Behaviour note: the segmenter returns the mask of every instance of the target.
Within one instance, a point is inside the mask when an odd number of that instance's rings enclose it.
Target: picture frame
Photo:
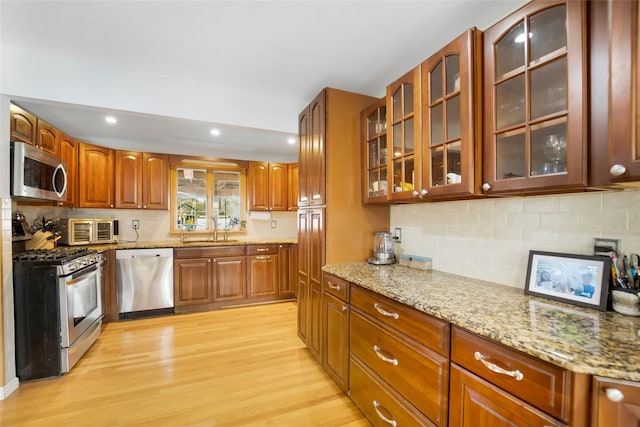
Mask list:
[[[537,251],[530,250],[529,256],[524,294],[541,297],[574,305],[602,311],[606,311],[611,270],[611,259],[606,256],[590,256]]]

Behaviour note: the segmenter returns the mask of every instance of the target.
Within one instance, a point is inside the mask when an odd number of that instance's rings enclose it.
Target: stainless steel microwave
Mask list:
[[[95,244],[114,243],[118,234],[118,220],[112,219],[61,219],[57,228],[62,232],[59,243],[65,245],[88,245]]]
[[[62,160],[46,152],[25,143],[17,141],[11,141],[11,194],[14,198],[66,201],[67,180],[66,165]]]

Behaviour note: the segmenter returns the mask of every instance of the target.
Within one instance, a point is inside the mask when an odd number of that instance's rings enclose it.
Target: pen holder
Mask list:
[[[613,289],[612,292],[612,306],[615,311],[622,314],[630,316],[640,316],[640,291],[628,289],[629,290]]]

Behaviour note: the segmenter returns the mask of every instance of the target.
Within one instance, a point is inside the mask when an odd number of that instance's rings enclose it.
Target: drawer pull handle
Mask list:
[[[334,284],[330,281],[328,281],[327,284],[329,288],[334,290],[339,291],[341,289],[340,285],[336,285]]]
[[[524,378],[524,376],[519,370],[509,371],[494,364],[485,360],[485,356],[481,353],[476,351],[474,354],[474,358],[479,361],[492,372],[509,376],[513,378],[517,381],[522,381]]]
[[[388,357],[381,353],[381,349],[378,345],[374,345],[373,349],[377,356],[383,361],[391,364],[395,366],[398,366],[398,360],[394,358],[393,359]]]
[[[615,402],[620,402],[624,400],[624,395],[619,389],[611,388],[606,388],[605,391],[607,397],[610,401]]]
[[[398,426],[397,425],[397,421],[392,419],[387,418],[384,414],[381,413],[379,409],[380,405],[375,399],[373,402],[373,406],[376,413],[380,419],[394,427]]]
[[[265,252],[269,251],[269,248],[257,248],[257,251],[260,252]]]
[[[390,317],[396,320],[399,319],[399,315],[396,313],[389,312],[383,309],[378,303],[374,303],[374,307],[378,312],[384,316],[389,317]]]
[[[342,311],[345,312],[347,311],[348,307],[345,305],[342,306]]]

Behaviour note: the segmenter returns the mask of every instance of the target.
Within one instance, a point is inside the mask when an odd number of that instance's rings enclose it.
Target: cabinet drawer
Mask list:
[[[247,255],[257,255],[278,254],[278,245],[274,244],[272,245],[251,245],[247,246]]]
[[[323,273],[323,291],[329,293],[339,298],[344,301],[349,302],[349,282],[345,281],[345,280],[329,274],[327,273]]]
[[[479,376],[509,392],[527,402],[560,419],[567,421],[570,403],[570,375],[568,371],[515,351],[492,341],[485,339],[454,326],[452,333],[452,351],[451,360]]]
[[[373,371],[426,416],[438,425],[446,425],[447,413],[448,379],[448,359],[420,344],[404,337],[366,315],[352,310],[350,322],[351,328],[350,351],[361,360]]]
[[[449,353],[450,327],[449,323],[435,318],[405,305],[357,286],[351,286],[350,304],[395,329],[407,335],[442,355],[448,357]]]
[[[175,258],[209,258],[225,256],[240,256],[245,255],[246,246],[241,245],[239,246],[227,246],[205,247],[183,248],[179,248],[175,249],[174,254]]]
[[[501,425],[522,426],[558,426],[566,427],[566,425],[539,410],[454,364],[451,365],[451,373],[449,427],[468,427]]]
[[[427,426],[434,427],[435,425],[396,392],[388,387],[360,361],[352,356],[350,360],[350,375],[351,387],[350,398],[374,426],[381,427],[387,427],[391,425],[406,426]]]

